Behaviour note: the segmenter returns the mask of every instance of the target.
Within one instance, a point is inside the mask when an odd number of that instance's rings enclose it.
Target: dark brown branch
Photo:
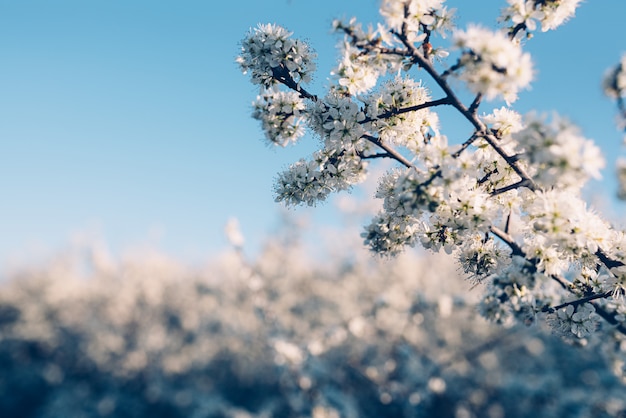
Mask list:
[[[615,293],[612,291],[606,291],[608,292],[594,294],[581,298],[568,302],[558,305],[553,307],[549,306],[542,308],[541,312],[553,313],[558,310],[566,307],[571,305],[575,307],[582,304],[598,299],[608,298]]]
[[[616,330],[625,335],[626,335],[626,327],[620,322],[616,318],[616,314],[608,312],[608,311],[598,304],[593,302],[589,302],[595,307],[596,313],[610,324],[614,326]]]
[[[300,86],[300,84],[295,82],[295,81],[289,72],[286,67],[282,66],[272,68],[272,74],[273,78],[286,86],[291,89],[299,93],[303,97],[314,101],[318,100],[317,96],[310,93]]]
[[[482,94],[480,93],[478,93],[471,104],[468,110],[471,114],[475,115],[478,108],[481,102],[482,98]]]
[[[510,224],[512,215],[512,211],[510,210],[507,216],[505,225],[504,232],[508,234],[510,229]]]
[[[490,226],[490,232],[503,241],[508,245],[511,250],[513,255],[522,256],[520,257],[526,258],[526,255],[519,245],[515,241],[511,235],[497,227],[493,226]]]
[[[371,142],[386,151],[387,154],[392,158],[396,160],[408,168],[414,168],[415,166],[408,160],[394,149],[386,144],[379,138],[369,135],[364,135],[361,137]]]
[[[375,120],[391,118],[391,117],[410,112],[416,111],[427,108],[443,105],[448,105],[452,104],[447,96],[441,99],[435,100],[412,106],[404,108],[400,108],[394,109],[384,112],[380,114],[374,118],[367,118],[360,123],[365,123],[370,122]]]
[[[610,269],[616,267],[620,267],[625,265],[624,263],[618,260],[615,260],[610,258],[599,248],[596,252],[595,254],[606,267]]]
[[[463,143],[459,149],[452,154],[453,159],[454,158],[458,158],[462,153],[465,149],[466,149],[474,142],[479,138],[482,137],[483,133],[477,131],[469,138]]]
[[[522,180],[515,183],[497,189],[492,191],[489,195],[494,196],[505,193],[505,192],[522,187],[526,187],[527,185],[527,180]]]
[[[358,156],[362,159],[367,159],[386,158],[393,158],[392,155],[387,152],[383,153],[380,153],[368,155],[360,155]]]

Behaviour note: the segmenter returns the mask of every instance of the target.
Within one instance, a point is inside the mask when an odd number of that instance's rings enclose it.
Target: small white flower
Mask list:
[[[457,74],[460,79],[466,81],[473,92],[483,94],[490,100],[500,96],[510,103],[516,100],[519,90],[528,87],[533,76],[532,62],[528,53],[523,53],[519,44],[512,42],[503,32],[494,32],[471,24],[466,31],[456,31],[453,35],[455,45],[464,51],[460,61],[462,68]]]
[[[579,338],[583,338],[591,334],[596,328],[598,319],[595,313],[595,309],[591,303],[585,303],[575,307],[571,305],[558,310],[552,319],[551,324],[554,330],[562,335],[567,336],[572,334]]]
[[[491,129],[500,137],[507,136],[513,133],[519,132],[522,128],[522,118],[520,114],[513,110],[502,106],[500,109],[494,109],[492,114],[486,115],[482,117],[483,121],[487,124],[491,125]]]
[[[568,0],[550,1],[528,0],[507,0],[509,7],[503,9],[500,18],[501,21],[511,21],[511,30],[515,28],[519,29],[519,25],[524,25],[523,29],[529,33],[537,29],[537,21],[540,22],[542,32],[555,29],[570,18],[574,16],[576,9],[582,0]],[[518,31],[516,35],[520,36],[524,31]]]

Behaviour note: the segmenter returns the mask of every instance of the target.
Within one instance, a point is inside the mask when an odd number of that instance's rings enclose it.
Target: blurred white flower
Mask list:
[[[224,230],[227,239],[229,244],[236,248],[242,248],[245,242],[245,239],[240,229],[239,222],[237,218],[230,218],[226,223]]]

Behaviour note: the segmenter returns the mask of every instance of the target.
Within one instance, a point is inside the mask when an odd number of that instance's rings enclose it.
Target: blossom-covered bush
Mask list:
[[[333,29],[343,37],[338,65],[332,73],[334,80],[325,95],[310,92],[300,65],[315,58],[308,46],[289,56],[281,55],[287,31],[262,25],[250,31],[242,43],[238,64],[260,88],[262,102],[282,102],[285,90],[291,94],[288,111],[275,116],[273,112],[256,113],[270,141],[284,146],[285,138],[304,137],[305,127],[322,141],[311,159],[298,161],[277,177],[276,200],[285,204],[314,206],[332,193],[349,189],[367,179],[375,160],[390,160],[397,165],[381,177],[375,197],[382,200],[382,208],[361,233],[366,245],[379,255],[393,256],[414,245],[451,254],[467,277],[483,289],[478,306],[484,316],[498,323],[548,323],[566,339],[573,338],[589,343],[594,338],[615,348],[616,356],[623,356],[626,345],[626,232],[606,220],[584,201],[581,190],[590,178],[598,178],[605,163],[599,148],[566,118],[519,114],[513,106],[520,93],[529,88],[536,72],[530,54],[524,51],[525,43],[539,41],[533,34],[555,29],[574,16],[580,0],[508,0],[500,15],[501,29],[493,30],[474,24],[459,29],[453,24],[456,11],[446,7],[443,0],[381,0],[381,22],[366,29],[354,19],[334,22]],[[624,101],[626,94],[624,59],[604,76],[604,91],[618,103],[618,127],[626,127]],[[447,138],[436,113],[442,105],[454,109],[474,132],[467,138]],[[619,196],[626,196],[626,163],[618,161]],[[280,133],[265,126],[283,126],[286,114],[290,121]],[[265,64],[280,55],[285,58]]]
[[[440,259],[414,254],[387,261],[373,259],[357,248],[328,255],[322,268],[291,229],[268,242],[257,258],[247,262],[240,250],[228,251],[207,268],[189,268],[153,253],[110,264],[97,249],[75,252],[40,267],[22,271],[0,288],[0,415],[10,417],[404,417],[433,416],[441,417],[614,416],[626,413],[625,387],[614,377],[605,359],[589,351],[582,351],[537,328],[497,327],[481,319],[464,292],[468,286],[452,267],[442,268]]]

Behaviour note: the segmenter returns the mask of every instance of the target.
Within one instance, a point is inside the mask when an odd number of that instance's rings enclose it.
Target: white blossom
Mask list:
[[[589,303],[585,303],[577,306],[569,305],[559,310],[551,317],[551,324],[555,332],[559,333],[566,336],[573,335],[579,338],[583,338],[591,334],[596,329],[598,318],[593,305]]]
[[[501,21],[511,21],[511,31],[520,25],[524,25],[523,29],[529,32],[536,30],[538,21],[540,23],[542,32],[553,30],[574,16],[576,9],[582,0],[507,0],[509,6],[503,9],[500,18]],[[517,33],[523,33],[519,28]]]
[[[227,222],[224,228],[224,231],[227,239],[231,245],[237,248],[241,248],[245,242],[245,239],[240,229],[239,222],[237,218],[230,218]]]
[[[315,102],[309,107],[310,121],[310,127],[318,134],[322,137],[326,149],[333,149],[340,153],[343,150],[350,150],[354,153],[355,147],[360,147],[357,143],[365,131],[362,123],[365,119],[365,115],[356,102],[351,98],[332,92],[323,99]]]
[[[520,146],[517,152],[523,155],[529,162],[534,180],[543,186],[548,187],[558,186],[580,188],[590,178],[600,179],[600,171],[605,164],[600,150],[592,141],[583,137],[577,128],[566,120],[555,116],[549,124],[538,118],[531,116],[525,122],[526,127],[513,136]]]
[[[512,42],[503,32],[493,32],[487,29],[471,24],[466,31],[457,30],[453,35],[455,45],[464,51],[459,61],[463,68],[456,74],[460,79],[466,81],[473,92],[484,94],[487,99],[503,98],[510,103],[516,101],[519,90],[527,87],[532,79],[533,72],[531,59],[529,53],[523,53],[519,44]]]
[[[285,72],[297,83],[310,81],[312,72],[316,69],[314,61],[316,56],[305,42],[291,38],[292,33],[280,26],[272,24],[259,24],[257,28],[251,29],[247,36],[242,42],[241,55],[236,59],[244,74],[249,72],[253,83],[268,87],[276,83],[275,76],[277,72]]]
[[[535,193],[532,201],[524,205],[524,216],[530,227],[532,235],[528,236],[524,245],[527,251],[542,252],[537,255],[545,258],[548,263],[556,262],[561,269],[566,267],[560,263],[566,260],[575,260],[580,263],[588,263],[595,267],[597,260],[594,255],[600,248],[609,247],[613,235],[610,225],[587,207],[586,203],[580,198],[565,190],[554,189],[549,191]],[[559,263],[553,259],[560,259]]]
[[[396,31],[400,31],[403,25],[406,25],[406,29],[410,42],[418,42],[424,39],[426,35],[423,33],[421,25],[425,25],[437,28],[444,29],[448,29],[449,13],[443,7],[444,0],[383,0],[380,9],[380,13],[386,20],[388,26]],[[437,19],[438,12],[443,9],[442,18]]]
[[[430,95],[427,89],[421,83],[409,78],[396,77],[382,85],[380,91],[372,93],[366,100],[367,110],[367,116],[373,120],[371,129],[377,131],[381,140],[390,143],[407,147],[414,153],[418,154],[431,135],[438,135],[438,116],[427,108],[407,112],[406,109],[423,104],[430,100]]]
[[[253,104],[253,118],[261,121],[263,130],[268,141],[273,145],[284,146],[295,142],[304,135],[304,131],[303,122],[306,116],[304,101],[298,93],[291,91],[280,91],[274,88],[262,90],[262,91]]]
[[[313,159],[307,161],[302,159],[291,165],[289,169],[279,174],[275,184],[276,201],[282,201],[289,205],[295,205],[304,204],[312,207],[317,203],[326,199],[330,193],[348,189],[353,185],[364,180],[366,164],[357,155],[346,152],[339,153],[335,150],[324,150],[314,152]]]
[[[464,272],[472,279],[479,281],[490,276],[507,264],[510,254],[497,244],[495,240],[483,234],[474,234],[462,244],[457,256],[460,264]]]
[[[410,215],[400,216],[383,211],[374,217],[361,235],[364,239],[364,243],[374,252],[381,255],[386,255],[393,256],[403,252],[406,246],[414,246],[418,229],[418,220]]]
[[[491,128],[496,134],[500,138],[520,131],[523,127],[521,115],[510,108],[502,107],[499,109],[494,109],[492,114],[482,116],[482,118],[484,123],[491,125]]]
[[[580,193],[588,179],[599,178],[605,163],[598,147],[573,125],[557,115],[550,120],[532,115],[524,118],[510,105],[531,82],[534,71],[530,56],[522,50],[521,36],[553,29],[574,15],[579,0],[510,0],[502,16],[509,31],[493,31],[472,24],[465,30],[453,30],[452,15],[440,0],[383,0],[380,11],[386,23],[365,28],[355,19],[333,22],[334,30],[342,35],[339,62],[332,72],[334,80],[326,95],[315,96],[298,86],[309,79],[313,55],[306,44],[293,40],[287,30],[271,25],[261,26],[244,40],[239,64],[262,87],[253,116],[261,121],[268,142],[284,146],[297,140],[308,127],[320,138],[320,147],[309,160],[300,160],[278,175],[275,188],[276,200],[289,205],[313,205],[366,179],[366,161],[390,160],[400,165],[382,176],[375,197],[382,200],[382,208],[361,234],[367,246],[379,255],[395,255],[416,244],[434,252],[443,251],[454,257],[467,277],[485,288],[479,310],[487,317],[500,323],[532,323],[555,309],[556,327],[581,338],[595,330],[595,320],[584,300],[571,301],[595,293],[593,305],[605,310],[604,318],[626,318],[626,304],[622,299],[626,278],[626,233],[614,227],[586,204]],[[604,88],[623,112],[626,84],[626,57],[605,75]],[[458,112],[471,129],[466,138],[447,138],[440,126],[439,105]],[[445,54],[447,45],[437,45],[447,30],[453,31],[452,46],[458,50],[458,62],[440,71],[432,58]],[[406,320],[380,308],[375,319],[387,330],[402,330]],[[470,105],[450,79],[463,81],[476,98]],[[337,333],[342,339],[365,335],[355,323]],[[478,115],[485,100],[504,100],[507,105]],[[622,197],[626,195],[626,163],[617,162]],[[321,353],[333,345],[329,339],[312,351]],[[395,395],[385,392],[383,397],[390,402]],[[444,95],[432,98],[430,88]],[[620,115],[620,127],[626,126],[625,117]],[[413,76],[418,70],[425,81]],[[377,371],[370,370],[367,375],[378,376]]]

